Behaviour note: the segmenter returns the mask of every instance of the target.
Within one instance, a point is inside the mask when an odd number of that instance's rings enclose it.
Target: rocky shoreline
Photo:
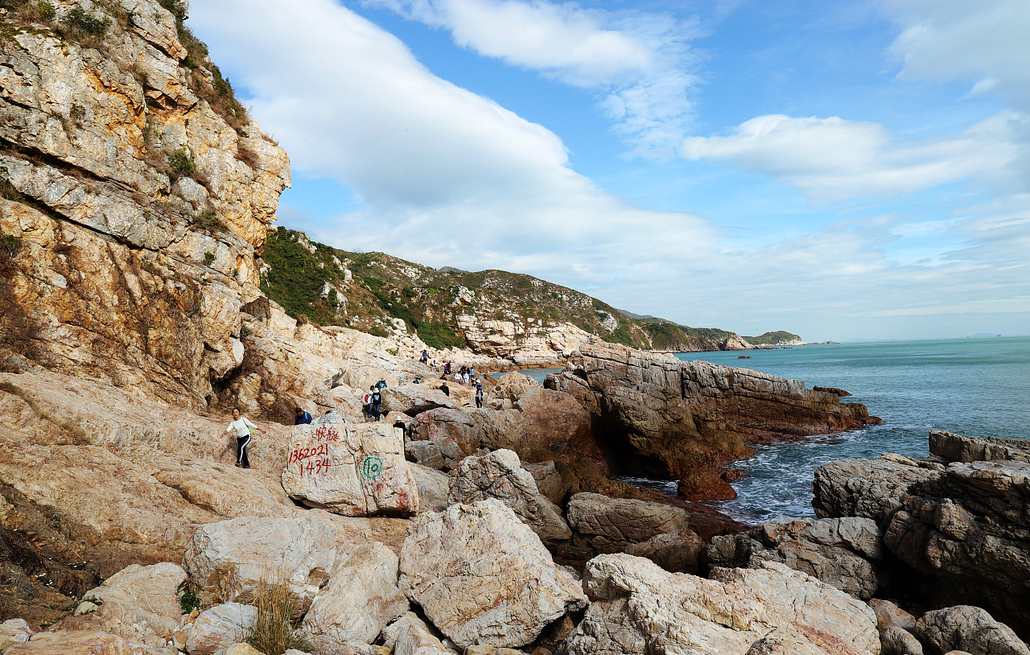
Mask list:
[[[920,462],[897,456],[825,465],[815,477],[818,520],[744,526],[702,502],[733,495],[731,463],[755,444],[860,428],[879,421],[835,389],[608,344],[569,323],[523,331],[464,311],[469,350],[436,350],[392,320],[381,336],[292,318],[262,292],[263,254],[280,193],[289,183],[289,157],[246,116],[204,49],[183,25],[188,2],[97,0],[93,2],[11,3],[0,11],[0,575],[0,651],[7,655],[387,655],[533,655],[719,653],[750,655],[967,652],[1026,654],[1029,565],[1027,451],[1018,443],[931,434],[931,458]],[[417,362],[424,349],[433,360],[495,370],[560,363],[544,387],[518,372],[486,379],[484,406],[476,409],[473,388],[452,382],[444,394],[439,370]],[[249,470],[234,466],[236,440],[224,434],[233,406],[255,423]],[[679,480],[679,499],[611,479],[626,472]],[[382,379],[384,422],[366,422],[360,402],[363,392]],[[102,32],[89,36],[62,29],[72,11]],[[292,425],[296,406],[317,417],[311,425]]]

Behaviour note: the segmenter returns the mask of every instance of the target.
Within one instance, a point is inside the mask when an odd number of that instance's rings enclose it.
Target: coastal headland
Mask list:
[[[1026,451],[1019,445],[934,432],[925,462],[894,456],[826,465],[816,476],[818,519],[743,526],[703,502],[732,495],[730,463],[758,444],[854,429],[879,421],[839,389],[809,390],[802,382],[648,352],[675,344],[731,349],[750,345],[733,333],[688,331],[644,318],[631,319],[585,295],[514,274],[427,270],[387,256],[349,257],[272,226],[280,192],[290,183],[289,156],[250,119],[202,45],[185,26],[187,3],[151,0],[34,3],[10,1],[0,19],[0,651],[8,655],[246,655],[604,653],[1027,653],[1028,536]],[[484,393],[442,372],[445,362],[490,371],[558,363],[563,369],[543,386],[520,373],[481,377]],[[621,472],[679,480],[677,499],[611,479]],[[362,399],[379,382],[383,418],[370,421]],[[313,257],[289,275],[283,260],[298,247]],[[567,315],[527,312],[548,297]],[[234,407],[252,423],[228,429]],[[321,315],[285,306],[298,298]],[[237,454],[248,443],[249,467]]]

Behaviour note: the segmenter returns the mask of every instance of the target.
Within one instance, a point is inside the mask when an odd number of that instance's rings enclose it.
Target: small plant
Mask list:
[[[251,334],[250,327],[245,324],[244,323],[241,327],[241,331],[240,332],[241,338],[245,338]]]
[[[23,247],[21,238],[15,236],[0,233],[0,270],[5,270],[9,268],[17,258]]]
[[[242,162],[252,169],[256,170],[258,165],[259,158],[256,152],[243,144],[239,144],[237,147],[236,159]]]
[[[55,7],[49,2],[45,0],[41,0],[37,6],[38,15],[44,20],[49,21],[54,19],[56,15]]]
[[[209,266],[215,261],[216,257],[214,253],[210,252],[205,252],[204,257],[204,264]]]
[[[65,36],[79,41],[88,46],[96,46],[103,40],[112,22],[109,17],[97,17],[87,12],[80,6],[76,6],[66,13],[61,22]]]
[[[211,233],[216,232],[225,232],[227,229],[225,225],[220,219],[217,214],[213,209],[206,209],[195,218],[194,226],[198,229]]]
[[[295,628],[292,618],[298,608],[286,581],[281,575],[277,575],[270,582],[263,577],[259,580],[252,604],[257,608],[257,618],[254,628],[245,642],[267,655],[281,655],[292,648],[310,653],[314,648],[307,640],[293,636]]]
[[[184,614],[189,614],[193,611],[201,607],[201,602],[199,598],[192,589],[187,588],[184,592],[179,600],[181,609]]]
[[[85,118],[86,114],[85,108],[81,105],[73,103],[70,108],[69,113],[69,117],[73,120],[77,122],[81,121]]]
[[[15,188],[8,178],[9,172],[7,168],[0,166],[0,197],[16,202],[23,202],[24,198],[20,192]]]
[[[192,155],[186,147],[182,146],[169,155],[167,159],[167,163],[171,170],[169,176],[172,182],[184,177],[191,177],[196,174],[197,170],[196,164]]]

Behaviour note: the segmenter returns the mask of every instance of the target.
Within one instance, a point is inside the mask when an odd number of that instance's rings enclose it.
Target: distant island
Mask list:
[[[965,337],[968,338],[986,338],[1001,337],[1001,334],[985,333],[978,333],[973,335]]]

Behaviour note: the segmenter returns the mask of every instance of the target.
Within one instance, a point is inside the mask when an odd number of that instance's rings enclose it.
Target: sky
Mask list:
[[[542,0],[193,0],[188,22],[266,134],[272,135],[291,157],[292,187],[281,195],[277,223],[347,251],[379,251],[427,265],[522,272],[590,294],[622,310],[750,335],[786,329],[810,341],[963,337],[978,334],[1030,335],[1030,3],[1025,0],[790,0],[655,0],[565,3]]]

